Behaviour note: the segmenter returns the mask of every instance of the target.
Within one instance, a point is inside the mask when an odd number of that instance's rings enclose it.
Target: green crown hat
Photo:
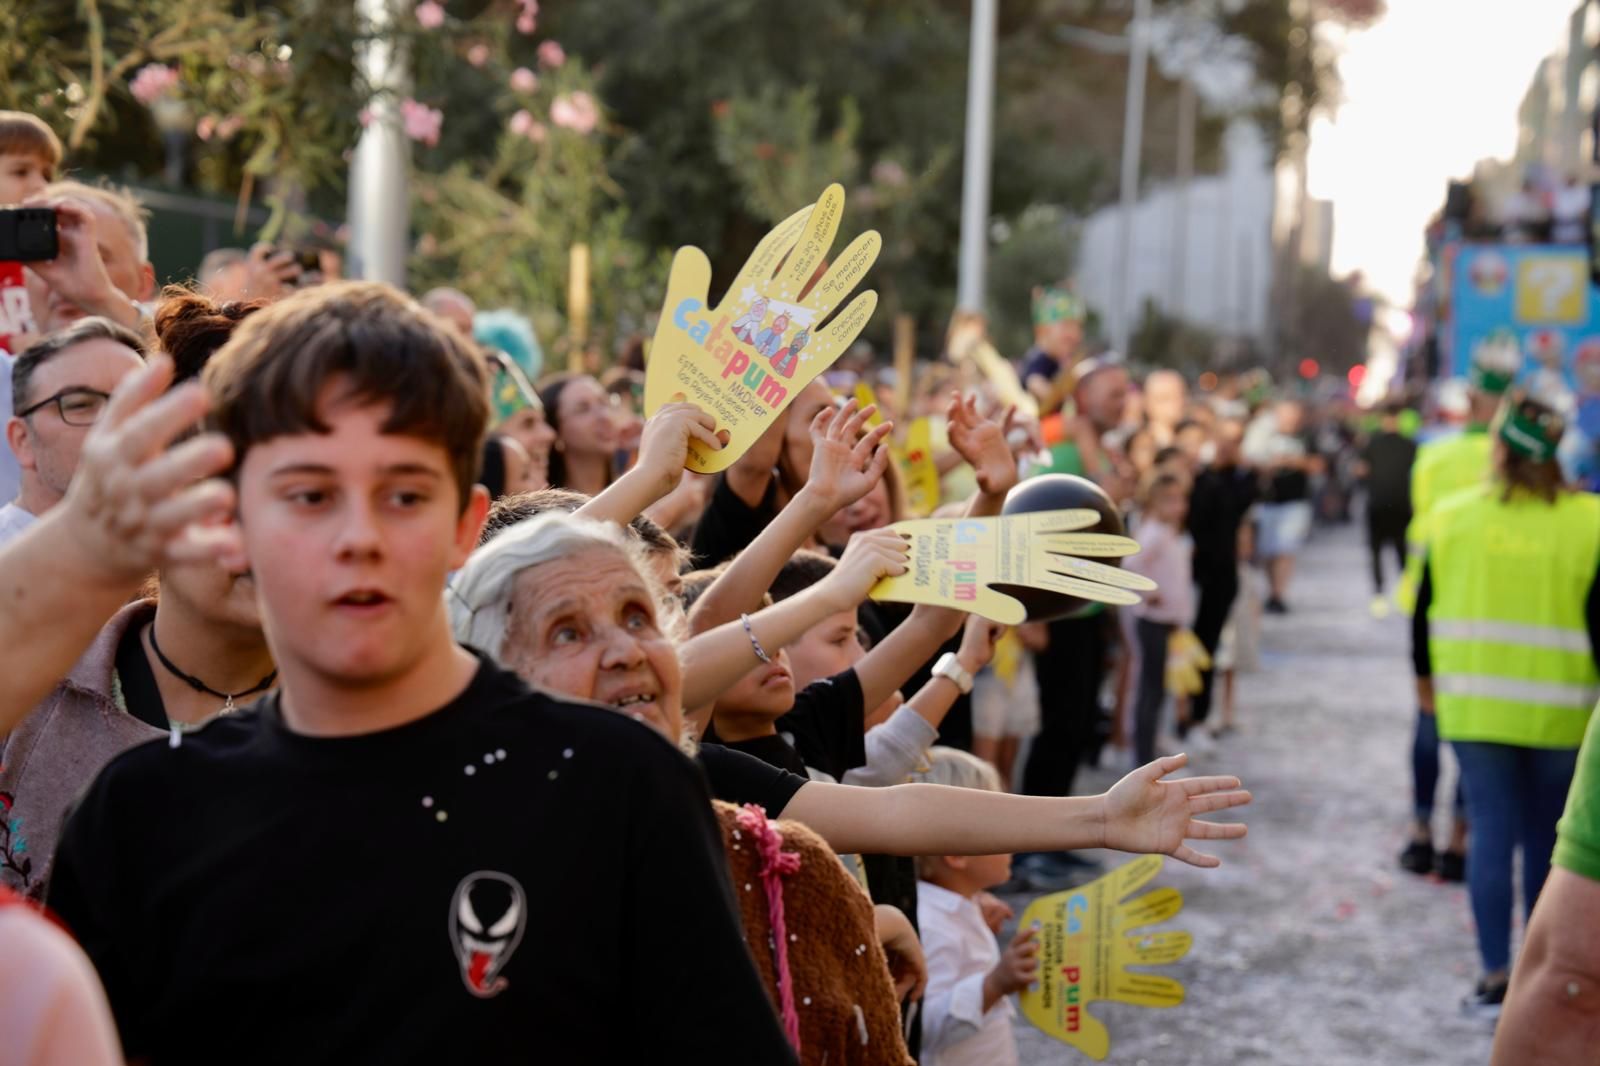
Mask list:
[[[1468,378],[1472,388],[1490,395],[1503,395],[1511,388],[1521,367],[1522,355],[1514,334],[1507,330],[1497,330],[1474,346]]]
[[[1546,462],[1555,458],[1565,427],[1563,416],[1544,404],[1529,397],[1519,390],[1506,398],[1496,419],[1494,430],[1497,437],[1513,453],[1535,462]]]
[[[1065,288],[1052,285],[1034,289],[1032,297],[1032,316],[1035,327],[1067,321],[1082,321],[1085,316],[1085,309],[1080,297]]]

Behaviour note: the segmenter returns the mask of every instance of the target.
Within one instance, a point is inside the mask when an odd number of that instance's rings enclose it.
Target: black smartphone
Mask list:
[[[29,262],[55,259],[60,254],[56,210],[46,207],[16,207],[12,208],[0,208],[0,261],[12,261]]]

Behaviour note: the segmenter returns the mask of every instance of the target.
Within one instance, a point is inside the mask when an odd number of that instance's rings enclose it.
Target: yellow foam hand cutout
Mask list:
[[[1173,887],[1157,889],[1132,899],[1124,898],[1151,880],[1162,867],[1162,856],[1146,854],[1079,889],[1038,897],[1022,914],[1021,927],[1038,929],[1039,980],[1020,995],[1021,1011],[1035,1027],[1100,1061],[1109,1054],[1110,1036],[1104,1024],[1088,1013],[1087,1004],[1100,999],[1151,1007],[1172,1007],[1184,1001],[1184,987],[1172,978],[1130,971],[1129,967],[1169,964],[1186,956],[1193,940],[1187,932],[1134,932],[1174,917],[1183,907],[1182,895]]]
[[[1022,586],[1111,604],[1130,605],[1140,602],[1139,592],[1155,590],[1155,583],[1142,575],[1093,561],[1079,556],[1122,557],[1138,551],[1137,542],[1125,537],[1082,532],[1100,521],[1101,515],[1089,508],[982,518],[920,519],[897,523],[891,527],[912,543],[905,574],[881,580],[870,593],[872,599],[953,607],[1008,625],[1018,625],[1028,617],[1023,602],[991,586]]]
[[[1165,669],[1165,687],[1168,692],[1185,695],[1199,694],[1203,686],[1202,672],[1211,666],[1211,657],[1192,630],[1185,628],[1174,631],[1168,641]]]
[[[645,404],[647,416],[669,402],[691,401],[715,418],[720,451],[691,440],[686,466],[696,472],[711,473],[726,469],[756,441],[803,389],[840,356],[863,330],[877,305],[876,292],[869,290],[844,303],[875,262],[882,244],[877,231],[867,231],[851,242],[814,285],[810,284],[836,237],[844,206],[844,190],[837,184],[827,188],[817,202],[784,220],[761,240],[715,308],[709,305],[710,262],[700,248],[681,247],[675,255],[647,369]]]
[[[913,515],[926,516],[938,508],[940,500],[940,478],[932,450],[931,425],[929,418],[919,417],[911,422],[907,428],[903,447],[893,449],[895,458],[900,467],[906,492],[908,508]]]

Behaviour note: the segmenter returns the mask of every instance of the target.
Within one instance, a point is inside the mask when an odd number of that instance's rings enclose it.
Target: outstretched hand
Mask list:
[[[998,420],[983,417],[977,410],[975,395],[952,394],[947,408],[948,432],[951,445],[974,470],[981,492],[991,496],[1004,496],[1019,480],[1017,464],[1008,440],[1016,418],[1016,407],[1009,407]]]
[[[852,610],[867,598],[869,592],[883,577],[905,574],[909,543],[891,528],[859,532],[852,535],[839,562],[830,573],[817,584],[817,589],[825,592],[833,611]]]
[[[1188,763],[1186,753],[1158,759],[1127,774],[1103,796],[1103,846],[1137,854],[1166,854],[1195,866],[1209,868],[1220,866],[1219,858],[1193,850],[1185,840],[1244,838],[1248,829],[1243,824],[1201,821],[1195,816],[1249,804],[1253,798],[1236,777],[1215,776],[1162,780]]]
[[[59,510],[63,542],[80,555],[86,568],[111,583],[137,581],[154,568],[172,562],[218,561],[237,569],[246,565],[237,527],[221,523],[233,512],[235,496],[231,484],[213,476],[228,468],[233,458],[232,446],[218,434],[203,434],[170,448],[169,444],[203,417],[210,402],[202,385],[190,382],[164,393],[175,372],[171,358],[160,354],[120,383],[85,440],[80,463]]]
[[[861,499],[881,480],[891,459],[886,439],[894,424],[886,421],[862,433],[867,422],[876,411],[875,404],[861,409],[853,397],[841,407],[825,406],[813,419],[809,428],[813,444],[812,461],[804,491],[812,495],[829,516]]]

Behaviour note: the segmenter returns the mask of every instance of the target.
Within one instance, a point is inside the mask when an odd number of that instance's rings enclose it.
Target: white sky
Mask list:
[[[1442,205],[1448,179],[1468,176],[1478,158],[1509,158],[1517,140],[1516,113],[1539,61],[1562,45],[1576,0],[1389,0],[1387,15],[1372,28],[1346,36],[1340,68],[1344,83],[1343,101],[1335,117],[1313,123],[1309,168],[1310,194],[1335,202],[1333,269],[1338,277],[1359,269],[1372,290],[1402,306],[1409,306],[1414,272],[1422,249],[1422,230],[1431,214]]]

